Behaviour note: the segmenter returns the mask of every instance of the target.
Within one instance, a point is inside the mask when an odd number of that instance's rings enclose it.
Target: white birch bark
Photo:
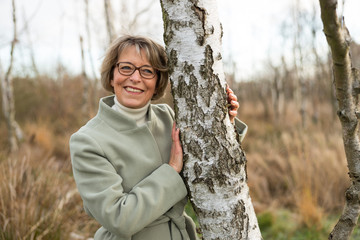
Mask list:
[[[360,212],[360,143],[358,134],[360,114],[358,107],[360,88],[359,70],[352,68],[351,58],[349,52],[351,39],[348,30],[345,26],[343,19],[339,19],[336,12],[337,4],[337,0],[320,0],[321,16],[324,27],[324,33],[326,37],[332,53],[334,80],[337,101],[339,106],[338,115],[342,126],[342,130],[345,152],[349,170],[349,176],[352,183],[345,193],[346,201],[342,214],[338,222],[329,236],[329,239],[336,240],[349,240],[353,230],[357,223]]]
[[[11,46],[10,55],[10,61],[8,69],[5,75],[1,73],[0,77],[1,77],[2,101],[3,112],[7,126],[8,134],[8,139],[10,150],[10,152],[15,152],[18,148],[18,141],[21,141],[23,138],[23,134],[21,129],[15,119],[15,103],[13,91],[13,87],[12,78],[11,74],[13,65],[14,57],[14,53],[15,47],[17,40],[16,15],[16,9],[15,0],[12,0],[13,14],[14,35]]]
[[[246,158],[236,138],[236,134],[228,116],[225,76],[221,59],[221,45],[222,29],[218,17],[216,0],[184,0],[180,1],[168,0],[161,0],[165,30],[164,37],[169,58],[170,76],[174,98],[177,125],[180,129],[185,161],[183,173],[189,190],[190,198],[197,214],[204,239],[219,239],[223,240],[238,239],[262,239],[253,207],[249,194],[249,190],[247,185]]]

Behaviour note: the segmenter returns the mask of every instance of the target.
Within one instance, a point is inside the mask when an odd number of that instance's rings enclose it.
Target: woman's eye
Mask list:
[[[125,70],[132,70],[131,66],[121,66],[120,69]]]
[[[143,72],[147,74],[152,74],[155,72],[151,69],[150,69],[144,68],[146,69],[142,69]]]

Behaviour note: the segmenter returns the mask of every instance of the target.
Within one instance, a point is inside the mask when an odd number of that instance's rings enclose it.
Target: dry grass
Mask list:
[[[0,234],[0,239],[70,239],[71,232],[85,231],[81,233],[86,236],[91,236],[95,230],[97,223],[92,223],[82,210],[82,204],[74,182],[72,178],[71,171],[70,161],[62,161],[53,156],[50,156],[42,149],[43,145],[30,145],[24,144],[18,153],[1,160],[0,165],[1,172],[0,177],[1,186],[0,195],[0,225],[1,229]],[[86,224],[78,222],[82,220],[86,220]]]
[[[257,112],[257,106],[247,102],[243,106],[241,117],[249,126],[249,131],[244,143],[244,148],[247,156],[248,166],[249,185],[255,208],[259,212],[282,208],[290,209],[300,217],[300,222],[307,226],[316,226],[320,227],[322,218],[328,214],[337,212],[342,208],[344,201],[344,193],[349,184],[346,162],[340,127],[335,118],[332,128],[325,128],[311,123],[304,130],[301,126],[299,116],[290,103],[287,110],[287,116],[275,123],[268,119],[263,119],[261,112]],[[321,115],[326,119],[331,119],[329,110],[327,115]],[[327,110],[330,106],[326,105],[321,106]],[[327,126],[332,124],[326,122]]]
[[[11,155],[7,154],[6,129],[3,122],[0,123],[0,130],[1,134],[0,145],[0,240],[27,239],[78,239],[92,237],[98,227],[97,223],[85,214],[82,207],[82,201],[78,193],[72,175],[68,144],[69,136],[83,123],[79,114],[81,90],[79,83],[76,79],[64,79],[62,83],[48,79],[41,79],[37,81],[30,79],[16,79],[14,89],[21,92],[17,104],[17,117],[26,137],[19,152]]]
[[[77,239],[78,234],[85,239],[92,236],[99,225],[84,213],[81,200],[72,177],[68,146],[68,137],[84,123],[80,115],[81,103],[81,85],[78,79],[69,78],[59,82],[48,80],[37,81],[23,79],[14,82],[20,84],[14,88],[21,93],[17,95],[26,98],[17,100],[17,117],[27,137],[18,154],[10,155],[5,153],[7,146],[5,124],[0,121],[0,187],[0,239]],[[314,226],[321,227],[321,220],[331,213],[340,211],[344,202],[344,193],[349,184],[339,121],[333,118],[330,104],[324,103],[309,106],[308,123],[307,128],[302,128],[300,118],[295,106],[291,101],[287,103],[286,112],[276,121],[270,109],[266,110],[264,105],[253,100],[242,99],[239,117],[249,125],[249,131],[243,144],[247,156],[249,185],[256,212],[274,212],[284,209],[290,210],[298,222],[305,226]],[[315,113],[313,106],[319,107],[317,123],[313,121],[311,116]],[[269,112],[265,119],[264,112]],[[166,101],[170,99],[168,93]]]

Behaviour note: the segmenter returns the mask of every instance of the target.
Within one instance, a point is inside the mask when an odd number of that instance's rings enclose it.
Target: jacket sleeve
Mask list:
[[[235,118],[235,128],[238,134],[239,134],[239,139],[241,143],[245,137],[246,134],[248,129],[248,126],[243,122],[237,118]]]
[[[133,188],[129,193],[125,193],[122,184],[123,179],[116,171],[112,165],[106,158],[105,154],[95,140],[83,133],[78,132],[71,137],[70,142],[70,148],[72,163],[74,177],[80,194],[83,200],[85,211],[92,216],[105,228],[112,233],[121,237],[129,237],[136,233],[168,211],[172,206],[181,200],[187,195],[187,191],[179,174],[168,164],[164,164],[155,170],[136,185]]]

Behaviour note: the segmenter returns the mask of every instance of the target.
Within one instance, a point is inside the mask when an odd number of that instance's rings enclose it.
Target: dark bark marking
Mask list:
[[[232,223],[236,226],[233,228],[238,229],[246,235],[241,239],[248,239],[248,230],[244,227],[249,228],[249,218],[245,212],[245,204],[243,200],[240,200],[236,205],[234,208],[233,213],[234,216],[238,216],[233,218],[236,220]]]
[[[193,1],[192,0],[193,4],[191,7],[191,8],[196,16],[200,21],[202,25],[202,28],[203,34],[197,34],[197,42],[200,46],[204,46],[203,45],[205,41],[205,38],[206,34],[205,25],[206,11],[203,9],[197,6],[197,1]]]
[[[169,70],[168,68],[169,72],[170,77],[174,71],[174,68],[177,67],[178,60],[177,51],[173,49],[170,52],[168,62]]]

